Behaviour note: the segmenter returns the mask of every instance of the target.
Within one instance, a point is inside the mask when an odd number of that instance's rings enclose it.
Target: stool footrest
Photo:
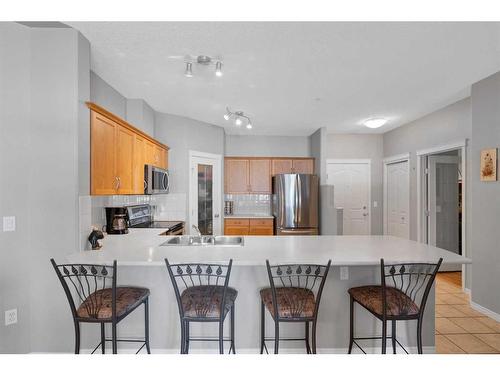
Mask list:
[[[353,338],[353,343],[365,354],[367,354],[363,349],[356,341],[359,340],[383,340],[383,337],[381,336],[375,336],[371,337],[357,337]],[[405,348],[399,341],[396,337],[395,342],[406,352],[404,353],[409,354],[407,350]],[[387,338],[386,336],[386,341],[388,340],[392,340],[392,337],[388,336]]]

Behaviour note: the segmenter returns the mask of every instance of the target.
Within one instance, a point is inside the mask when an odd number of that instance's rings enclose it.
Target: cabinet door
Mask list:
[[[167,150],[163,148],[159,148],[159,161],[158,165],[160,168],[167,169],[168,165],[167,158]]]
[[[292,173],[293,162],[292,159],[273,159],[272,162],[272,175],[290,173]]]
[[[155,146],[151,141],[147,140],[145,140],[145,163],[151,165],[155,165],[155,154],[154,156],[155,150]]]
[[[91,195],[111,195],[116,194],[117,183],[115,170],[116,154],[116,145],[115,140],[117,124],[103,116],[91,111]]]
[[[117,149],[116,156],[116,174],[119,180],[118,183],[118,194],[133,194],[135,185],[134,180],[134,157],[133,150],[134,152],[135,135],[132,131],[122,126],[118,125],[116,129],[116,145]]]
[[[272,236],[274,233],[273,227],[272,226],[268,227],[263,227],[258,226],[254,227],[250,227],[249,231],[249,235],[254,235],[258,236],[259,235],[263,235]]]
[[[225,194],[237,193],[248,193],[250,189],[249,188],[249,160],[243,159],[225,159]]]
[[[154,165],[158,167],[163,168],[164,162],[162,162],[163,150],[164,149],[157,145],[154,145]]]
[[[293,161],[293,165],[292,167],[293,173],[312,174],[314,173],[314,160],[312,159],[294,159]]]
[[[134,154],[134,194],[144,194],[144,166],[146,162],[146,149],[145,147],[146,141],[143,137],[139,135],[135,135]]]
[[[271,193],[271,164],[269,159],[250,159],[249,162],[249,179],[250,189],[252,193],[269,194]]]
[[[249,228],[247,225],[246,227],[242,226],[228,226],[226,225],[224,230],[224,234],[227,235],[248,235],[249,233]]]

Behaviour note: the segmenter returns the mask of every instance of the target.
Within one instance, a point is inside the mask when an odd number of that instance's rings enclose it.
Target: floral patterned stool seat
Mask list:
[[[200,285],[187,288],[182,292],[181,297],[182,307],[184,312],[184,316],[192,318],[221,318],[221,302],[223,298],[224,286],[206,285]],[[226,291],[224,306],[224,316],[229,312],[237,297],[237,292],[235,289],[228,287]]]
[[[366,353],[359,344],[358,340],[369,340],[380,339],[382,343],[382,354],[386,354],[387,328],[387,322],[391,321],[392,326],[391,335],[393,354],[397,352],[396,343],[407,353],[409,353],[396,338],[396,322],[403,320],[417,320],[417,347],[419,355],[423,352],[422,341],[422,323],[426,301],[442,261],[442,257],[437,263],[413,263],[385,264],[383,259],[380,260],[381,285],[368,285],[350,288],[348,292],[350,299],[350,339],[348,353],[351,354],[354,343],[363,353]],[[359,304],[382,322],[382,337],[354,337],[354,311],[355,303]]]

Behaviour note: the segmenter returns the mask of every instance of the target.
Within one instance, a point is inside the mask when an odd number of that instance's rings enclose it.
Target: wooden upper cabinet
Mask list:
[[[92,103],[86,103],[91,110],[91,195],[144,194],[144,164],[150,164],[164,168],[168,166],[168,148],[123,120],[103,108]]]
[[[272,192],[271,187],[271,163],[269,159],[249,159],[249,183],[251,193],[270,194]]]
[[[118,124],[116,135],[117,154],[116,163],[116,173],[118,180],[118,185],[117,194],[135,194],[134,183],[134,133],[131,131],[119,125]]]
[[[313,174],[314,172],[314,159],[293,159],[292,165],[292,169],[293,173],[309,174]]]
[[[225,159],[225,193],[230,194],[237,193],[248,193],[250,189],[249,188],[249,160],[245,159]]]
[[[117,124],[103,116],[95,112],[91,112],[91,195],[111,195],[116,193],[117,183],[115,170],[116,154],[116,143],[115,141]]]
[[[144,180],[144,166],[146,163],[146,140],[142,136],[135,134],[134,155],[134,194],[144,194],[145,183]]]
[[[277,174],[283,174],[292,173],[293,161],[292,159],[273,159],[272,162],[272,176],[276,175]]]

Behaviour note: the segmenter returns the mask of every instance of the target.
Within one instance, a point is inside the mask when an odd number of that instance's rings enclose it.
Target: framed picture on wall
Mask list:
[[[485,149],[481,151],[480,171],[481,175],[481,181],[497,181],[497,148],[492,148],[490,149]]]

